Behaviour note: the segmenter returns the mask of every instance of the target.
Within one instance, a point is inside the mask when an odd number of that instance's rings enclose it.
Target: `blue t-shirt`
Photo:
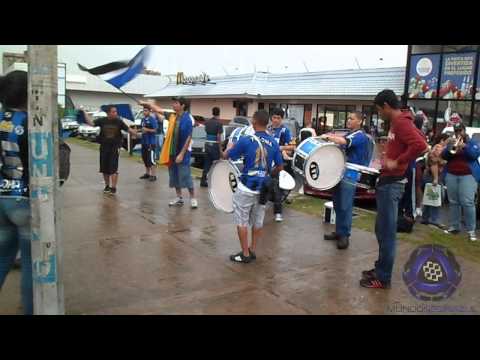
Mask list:
[[[143,117],[141,124],[142,128],[155,129],[155,131],[158,127],[158,123],[157,119],[153,116]],[[154,132],[143,132],[142,135],[142,140],[141,138],[142,145],[155,145],[156,143],[155,137],[156,133]]]
[[[368,166],[370,161],[371,153],[370,145],[371,145],[370,139],[368,137],[362,130],[356,130],[356,131],[348,133],[345,137],[347,144],[343,146],[346,152],[347,162],[364,166]],[[355,178],[359,175],[357,171],[353,170],[346,170],[345,177],[351,178]]]
[[[291,133],[289,129],[283,125],[279,126],[281,127],[275,128],[271,127],[270,126],[269,131],[271,134],[275,139],[280,146],[284,146],[289,144],[292,140],[292,138]]]
[[[176,155],[178,155],[184,146],[187,140],[192,134],[193,129],[192,118],[188,112],[184,112],[180,119],[177,119],[179,126],[179,131],[177,140]],[[182,164],[186,165],[190,165],[191,156],[191,152],[188,148],[185,153],[184,158]]]
[[[233,160],[237,160],[244,156],[244,166],[240,179],[242,183],[250,189],[255,191],[260,190],[263,183],[268,177],[272,168],[266,169],[263,164],[262,161],[261,153],[258,142],[251,136],[242,136],[234,146],[228,152],[228,157]],[[272,136],[263,131],[254,133],[261,141],[266,152],[266,164],[274,164],[274,166],[279,166],[283,164],[283,162],[279,146]]]

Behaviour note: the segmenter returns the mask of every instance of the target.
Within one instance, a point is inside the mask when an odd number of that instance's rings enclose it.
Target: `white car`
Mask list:
[[[61,121],[63,131],[64,130],[76,130],[79,128],[79,124],[75,119],[71,118],[63,118]]]

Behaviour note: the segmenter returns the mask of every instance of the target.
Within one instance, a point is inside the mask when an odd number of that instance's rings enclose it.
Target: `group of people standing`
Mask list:
[[[436,185],[441,183],[443,174],[449,197],[451,226],[447,231],[451,233],[459,233],[462,210],[465,217],[465,224],[471,240],[475,240],[475,228],[476,218],[474,201],[477,183],[480,179],[479,144],[467,136],[463,124],[455,125],[455,142],[449,141],[448,137],[440,136],[430,150],[419,128],[415,126],[412,112],[402,109],[396,93],[385,89],[375,97],[374,103],[380,116],[390,127],[387,144],[381,160],[382,166],[376,188],[377,213],[375,231],[379,247],[378,258],[372,269],[361,272],[360,286],[368,288],[386,289],[390,287],[396,249],[396,239],[399,203],[404,195],[408,167],[419,157],[428,154],[425,179]],[[208,186],[206,175],[214,161],[221,159],[244,160],[238,186],[233,196],[233,221],[237,228],[241,251],[230,256],[231,262],[248,263],[256,260],[257,244],[262,232],[266,206],[261,194],[266,192],[272,194],[276,222],[282,221],[282,205],[278,180],[279,173],[287,167],[285,161],[295,149],[295,142],[289,130],[282,122],[285,111],[276,108],[269,114],[265,109],[254,112],[251,126],[239,129],[233,133],[225,150],[221,146],[222,125],[219,108],[213,108],[211,119],[206,122],[207,143],[205,147],[207,156],[200,186]],[[27,76],[25,72],[15,71],[0,79],[0,101],[3,110],[0,114],[0,220],[0,289],[12,266],[19,247],[22,253],[22,300],[25,314],[33,314],[32,270],[30,242],[28,175]],[[169,206],[180,206],[184,204],[182,189],[188,189],[191,208],[198,208],[190,167],[192,131],[195,122],[189,111],[190,103],[186,98],[173,98],[173,113],[168,117],[169,125],[159,157],[159,163],[169,166],[169,187],[174,188],[176,197],[169,202]],[[122,141],[121,130],[128,131],[134,136],[138,134],[120,119],[114,106],[108,106],[106,117],[94,121],[85,113],[86,120],[91,126],[100,126],[100,170],[105,182],[104,192],[113,195],[117,193],[119,153]],[[333,199],[337,220],[335,232],[325,236],[325,240],[336,240],[338,249],[348,249],[351,234],[353,202],[358,172],[347,170],[344,178],[333,190]],[[361,112],[351,112],[347,125],[349,131],[345,136],[325,135],[324,139],[343,147],[348,162],[368,167],[372,154],[371,141],[362,129],[364,117]],[[142,156],[145,166],[144,180],[157,181],[155,176],[158,128],[166,115],[160,106],[143,101],[142,134]],[[437,209],[424,208],[425,222],[438,222]],[[247,241],[249,228],[251,228],[251,242]]]

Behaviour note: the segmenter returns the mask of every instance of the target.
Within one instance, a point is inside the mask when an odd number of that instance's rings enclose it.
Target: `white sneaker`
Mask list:
[[[470,231],[468,232],[469,238],[470,241],[475,241],[477,240],[475,231]]]
[[[198,207],[198,202],[197,200],[193,198],[192,200],[191,198],[191,208],[194,209]]]
[[[302,195],[304,194],[304,186],[302,185],[299,190],[298,193]]]
[[[184,203],[183,199],[179,197],[176,197],[176,198],[172,200],[169,202],[169,206],[182,206]]]
[[[416,208],[416,213],[415,211],[416,217],[422,217],[423,213],[421,208]]]
[[[282,222],[283,220],[282,214],[275,214],[275,221],[278,222]]]

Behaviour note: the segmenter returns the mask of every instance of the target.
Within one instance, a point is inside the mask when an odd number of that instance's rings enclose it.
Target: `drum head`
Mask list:
[[[308,185],[315,189],[322,190],[327,190],[332,188],[340,182],[343,176],[345,169],[345,157],[341,149],[337,146],[330,143],[326,143],[315,150],[307,160],[305,167],[305,179]]]
[[[229,161],[221,160],[214,163],[211,168],[208,175],[208,187],[210,200],[216,209],[229,213],[233,213],[233,201],[232,196],[238,185],[238,171]]]
[[[279,185],[280,189],[285,190],[293,190],[295,187],[295,180],[287,171],[283,170],[279,172]]]

